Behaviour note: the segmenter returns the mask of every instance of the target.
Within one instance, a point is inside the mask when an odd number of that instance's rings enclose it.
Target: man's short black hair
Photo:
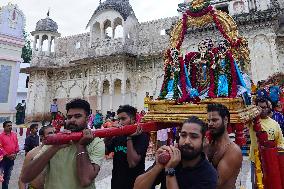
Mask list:
[[[13,123],[10,121],[5,121],[3,124],[3,128],[7,126],[6,125],[9,123]]]
[[[120,108],[117,110],[117,114],[119,114],[123,112],[124,112],[130,117],[135,119],[136,117],[137,109],[129,105],[123,105],[118,107]]]
[[[267,107],[269,107],[269,100],[267,98],[263,97],[257,97],[255,101],[256,106],[258,106],[259,103],[266,103]]]
[[[67,113],[70,109],[74,109],[76,108],[80,109],[84,109],[86,113],[87,116],[91,115],[90,114],[90,105],[86,100],[80,99],[74,99],[72,100],[68,103],[66,105],[66,109]]]
[[[48,126],[44,126],[40,128],[39,132],[39,136],[44,136],[44,133],[47,128],[53,128],[53,126],[51,125],[46,125]]]
[[[221,104],[213,103],[215,104],[208,104],[207,111],[208,112],[213,112],[215,111],[219,113],[219,114],[222,118],[223,120],[226,116],[228,119],[228,123],[230,123],[230,113],[227,107]]]
[[[38,127],[38,124],[35,123],[30,125],[30,129],[36,129],[34,128]]]
[[[202,138],[204,138],[205,134],[207,130],[207,124],[203,121],[197,117],[196,116],[192,116],[190,117],[185,121],[184,121],[183,125],[187,123],[189,124],[190,123],[194,123],[200,125],[201,127]]]

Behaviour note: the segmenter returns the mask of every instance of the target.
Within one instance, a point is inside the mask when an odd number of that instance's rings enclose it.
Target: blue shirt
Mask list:
[[[278,121],[278,125],[279,124],[283,134],[284,128],[284,116],[281,112],[275,111],[273,111],[272,119],[276,121],[277,123]]]
[[[56,104],[52,104],[51,103],[50,112],[55,113],[59,112],[58,111],[58,105]]]
[[[258,90],[257,91],[257,97],[262,97],[267,99],[268,98],[268,94],[266,90],[264,89],[260,89]]]
[[[270,98],[272,102],[278,102],[279,100],[280,94],[281,92],[279,86],[271,86],[269,89],[270,94]]]

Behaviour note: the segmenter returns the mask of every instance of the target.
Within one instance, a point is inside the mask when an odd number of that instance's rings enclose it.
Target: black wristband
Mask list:
[[[175,169],[174,168],[170,168],[165,171],[166,176],[175,176]]]

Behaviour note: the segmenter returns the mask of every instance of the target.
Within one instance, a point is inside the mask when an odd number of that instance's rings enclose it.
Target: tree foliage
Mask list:
[[[22,53],[21,57],[24,61],[26,63],[30,63],[32,56],[32,52],[31,43],[29,39],[28,38],[29,35],[28,34],[25,30],[24,32],[25,45],[22,49]]]

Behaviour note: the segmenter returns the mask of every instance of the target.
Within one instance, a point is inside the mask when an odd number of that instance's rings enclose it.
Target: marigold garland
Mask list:
[[[201,5],[202,6],[194,7],[193,3],[195,2],[191,2],[189,5],[189,9],[192,13],[196,13],[201,11],[208,7],[210,4],[210,0],[205,0],[205,2]]]

